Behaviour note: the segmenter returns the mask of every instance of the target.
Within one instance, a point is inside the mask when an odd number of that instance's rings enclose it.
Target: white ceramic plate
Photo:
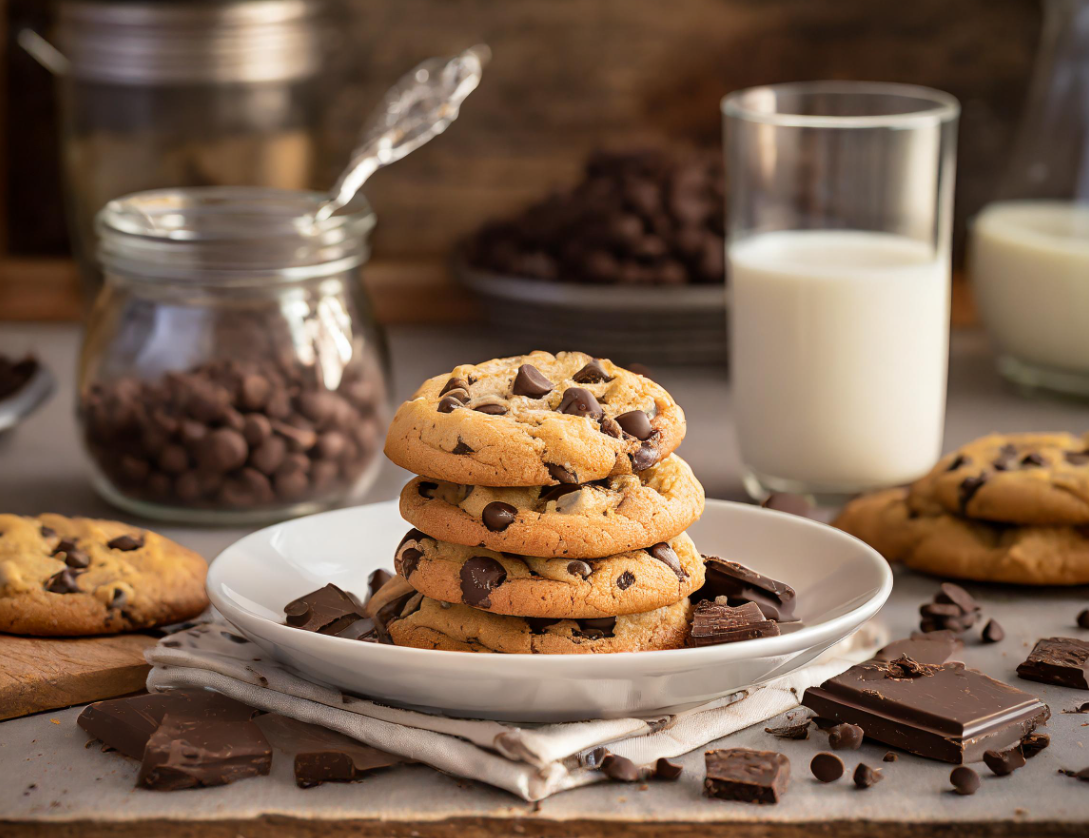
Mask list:
[[[394,550],[408,528],[392,502],[339,510],[279,524],[249,535],[224,551],[212,564],[207,583],[212,602],[229,621],[272,656],[299,673],[351,693],[462,716],[536,722],[652,714],[685,707],[791,672],[850,634],[880,609],[892,589],[892,575],[884,559],[864,543],[831,527],[802,518],[738,503],[709,500],[703,518],[688,531],[702,552],[737,560],[798,590],[797,624],[782,636],[700,648],[607,655],[488,655],[400,648],[301,631],[283,624],[283,604],[330,581],[358,595],[366,595],[368,575],[377,568],[391,568]]]

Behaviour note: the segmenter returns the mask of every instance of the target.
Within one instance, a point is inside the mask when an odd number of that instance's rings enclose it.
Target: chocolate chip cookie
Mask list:
[[[680,444],[686,432],[683,412],[666,391],[651,380],[607,361],[576,352],[538,353],[458,366],[451,373],[431,378],[399,408],[388,431],[385,452],[394,463],[424,477],[471,485],[502,486],[541,486],[584,483],[620,474],[638,473],[660,462]]]
[[[443,542],[412,529],[398,548],[394,567],[415,589],[431,598],[447,602],[461,603],[503,615],[557,618],[596,618],[644,612],[677,602],[702,586],[704,579],[704,562],[689,537],[683,533],[666,542],[602,559],[562,559],[529,557]]]
[[[613,555],[672,538],[698,519],[704,508],[704,491],[686,462],[672,454],[660,463],[634,475],[617,475],[587,484],[564,484],[542,487],[475,487],[418,477],[403,488],[400,503],[401,515],[416,527],[444,541],[542,557],[596,558]]]
[[[444,603],[424,597],[415,610],[390,623],[387,630],[396,645],[450,651],[520,654],[576,654],[629,652],[681,648],[687,639],[690,607],[687,600],[649,612],[590,620],[527,618],[497,615],[463,605]]]
[[[848,504],[833,524],[870,544],[891,561],[901,561],[909,567],[938,576],[1026,585],[1072,585],[1089,583],[1089,526],[1013,526],[969,519],[938,510],[923,513],[915,512],[908,503],[908,489],[887,490],[864,496]]]
[[[198,615],[208,606],[204,583],[207,566],[202,557],[150,531],[115,522],[47,514],[34,518],[0,513],[0,631],[37,636],[65,636],[111,634],[173,623]]]
[[[909,502],[914,511],[924,513],[936,507],[966,517],[1013,524],[1042,525],[1089,525],[1089,439],[1065,433],[1025,433],[1021,434],[995,434],[981,438],[947,455],[925,476],[913,485]]]

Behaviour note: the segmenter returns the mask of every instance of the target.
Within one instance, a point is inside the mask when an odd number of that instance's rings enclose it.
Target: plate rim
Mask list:
[[[423,666],[458,661],[462,667],[488,667],[499,658],[503,660],[534,661],[532,665],[544,676],[556,669],[587,669],[586,675],[601,678],[625,674],[614,671],[657,662],[659,670],[687,668],[746,659],[797,654],[833,638],[833,642],[844,638],[881,610],[892,591],[894,577],[888,563],[877,551],[857,538],[822,522],[759,507],[752,504],[709,498],[706,502],[708,508],[736,509],[746,514],[781,516],[793,526],[832,531],[839,537],[855,543],[878,571],[882,582],[871,596],[850,610],[814,626],[807,626],[788,634],[749,640],[745,642],[664,650],[652,650],[607,654],[506,655],[498,654],[468,655],[464,652],[426,649],[362,642],[353,639],[308,632],[298,638],[299,630],[244,609],[219,593],[220,580],[232,560],[230,554],[241,551],[247,541],[269,541],[272,531],[292,526],[301,521],[328,516],[348,516],[361,510],[385,506],[399,517],[398,501],[394,499],[328,511],[277,523],[245,535],[220,552],[210,564],[205,587],[213,606],[231,623],[245,632],[244,622],[256,621],[263,626],[262,638],[279,646],[281,637],[289,641],[293,636],[305,643],[341,644],[341,648],[355,648],[363,659],[375,664],[395,661],[406,666],[414,660]],[[284,646],[297,647],[296,643],[288,642]],[[241,614],[241,620],[231,618]]]

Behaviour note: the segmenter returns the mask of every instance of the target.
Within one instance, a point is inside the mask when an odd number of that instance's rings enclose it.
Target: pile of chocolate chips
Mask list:
[[[312,368],[298,363],[246,362],[219,359],[184,372],[171,372],[150,381],[128,377],[95,384],[81,395],[79,407],[87,448],[99,468],[125,496],[178,506],[233,509],[268,507],[328,497],[351,487],[379,452],[382,387],[364,372],[362,363],[348,363],[336,391],[325,389]]]
[[[0,400],[4,400],[22,389],[38,370],[38,362],[30,356],[17,361],[0,355]]]
[[[946,582],[941,585],[939,591],[930,602],[920,606],[920,630],[925,633],[946,630],[958,633],[965,631],[976,623],[981,613],[981,609],[977,601],[963,588],[955,584]]]
[[[488,224],[464,245],[467,263],[479,269],[541,280],[596,284],[658,285],[711,284],[724,282],[724,174],[719,154],[706,152],[685,155],[647,149],[628,153],[597,152],[588,160],[583,180],[568,192],[551,196],[512,219]]]

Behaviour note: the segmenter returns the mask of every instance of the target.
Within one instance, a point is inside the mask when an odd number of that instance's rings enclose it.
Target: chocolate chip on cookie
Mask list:
[[[660,542],[648,548],[647,552],[656,559],[664,563],[676,574],[679,579],[684,579],[687,575],[681,564],[675,551],[666,542]]]
[[[579,482],[576,474],[564,467],[556,464],[546,464],[548,472],[551,478],[562,484],[578,484]]]
[[[125,534],[113,539],[108,542],[107,546],[112,549],[123,551],[131,551],[139,549],[144,546],[145,540],[143,536],[135,537],[129,534]]]
[[[629,571],[625,571],[616,579],[616,587],[622,591],[627,589],[636,583],[636,577]]]
[[[490,593],[507,579],[507,574],[502,564],[492,558],[483,556],[474,556],[464,563],[461,572],[461,589],[463,601],[470,606],[484,608],[490,607]]]
[[[650,420],[645,411],[639,410],[633,410],[618,416],[614,419],[624,432],[642,441],[647,440],[653,432]]]
[[[522,364],[518,369],[510,391],[516,396],[524,396],[532,398],[541,398],[549,393],[554,389],[554,385],[532,364]]]
[[[568,573],[578,576],[583,579],[588,579],[592,572],[592,568],[587,562],[580,560],[574,560],[568,563],[567,568]]]
[[[518,510],[511,504],[499,501],[493,501],[483,508],[482,520],[487,529],[493,532],[504,532],[516,519]]]
[[[589,390],[579,387],[570,387],[565,390],[557,410],[562,413],[577,416],[585,416],[595,420],[600,419],[603,415],[603,410],[596,398]]]
[[[71,568],[65,568],[48,579],[45,584],[45,590],[58,594],[65,594],[80,593],[80,588],[77,579],[84,571]]]
[[[501,416],[508,413],[508,407],[502,403],[494,402],[487,402],[476,405],[473,410],[487,415],[496,416]]]
[[[470,384],[464,379],[456,377],[451,377],[443,387],[439,394],[441,397],[453,390],[461,390],[468,394],[470,389]]]
[[[608,374],[596,358],[585,365],[572,376],[573,381],[583,384],[609,382],[613,380]]]
[[[463,402],[455,396],[449,395],[445,395],[439,402],[437,406],[438,412],[446,414],[451,413],[455,410],[464,406]]]

